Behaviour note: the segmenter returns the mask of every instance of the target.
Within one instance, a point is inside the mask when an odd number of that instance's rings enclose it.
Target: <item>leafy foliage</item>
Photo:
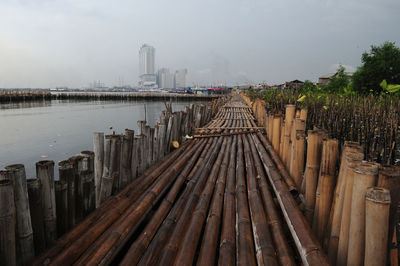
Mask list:
[[[394,42],[386,42],[380,46],[371,46],[371,50],[369,53],[365,52],[362,56],[362,65],[354,74],[352,79],[353,81],[354,89],[358,92],[363,93],[367,93],[371,92],[375,93],[379,93],[383,91],[382,86],[379,86],[382,80],[386,80],[387,83],[396,84],[400,84],[400,47],[396,47]]]

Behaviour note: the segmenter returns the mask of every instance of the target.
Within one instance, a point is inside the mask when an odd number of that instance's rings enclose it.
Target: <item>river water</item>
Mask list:
[[[19,163],[24,164],[28,178],[35,178],[35,163],[41,160],[54,160],[56,166],[59,161],[64,160],[84,150],[93,150],[92,136],[94,132],[103,132],[110,135],[113,131],[121,134],[127,128],[137,131],[137,120],[144,120],[146,111],[146,117],[149,125],[154,126],[159,119],[161,112],[166,109],[164,102],[148,101],[58,101],[51,101],[30,102],[7,104],[0,104],[0,169],[7,165]],[[195,102],[180,102],[173,102],[173,110],[178,111]]]

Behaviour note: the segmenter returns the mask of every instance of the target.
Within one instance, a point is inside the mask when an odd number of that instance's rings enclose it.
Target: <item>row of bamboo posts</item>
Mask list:
[[[18,102],[23,101],[31,101],[46,100],[50,100],[52,99],[52,95],[50,91],[46,90],[28,90],[30,89],[23,90],[5,89],[1,90],[0,88],[0,103]]]
[[[172,93],[130,92],[123,93],[117,92],[108,93],[100,92],[96,93],[92,92],[61,92],[53,93],[48,90],[32,89],[20,90],[5,89],[7,90],[0,90],[0,103],[27,102],[31,101],[52,100],[82,100],[86,101],[90,100],[101,101],[110,100],[127,101],[146,100],[165,101],[171,99],[178,101],[197,100],[207,100],[220,97],[220,95],[213,95]]]
[[[147,125],[145,121],[138,121],[139,132],[135,135],[135,131],[127,129],[123,135],[112,134],[104,137],[104,133],[94,133],[93,143],[95,151],[82,151],[80,154],[58,163],[59,169],[59,180],[54,180],[54,162],[49,160],[36,163],[36,179],[26,179],[24,164],[19,164],[7,166],[0,173],[0,265],[24,265],[47,249],[54,246],[58,239],[67,232],[80,227],[87,217],[101,207],[107,208],[110,204],[110,197],[116,195],[161,160],[172,150],[178,147],[186,135],[190,134],[193,128],[200,127],[208,121],[216,111],[221,100],[208,104],[195,104],[180,112],[172,112],[172,106],[167,104],[167,110],[162,113],[159,123],[153,128]],[[139,184],[133,188],[139,188],[144,184]]]
[[[252,101],[246,96],[242,95],[246,102],[251,105],[256,117],[265,127],[267,135],[280,159],[294,181],[296,190],[301,193],[298,198],[304,214],[316,237],[328,255],[329,262],[334,265],[398,265],[398,250],[391,247],[397,246],[395,225],[397,209],[400,197],[400,167],[380,164],[363,160],[364,156],[363,149],[358,143],[348,141],[340,148],[337,140],[329,137],[329,132],[316,128],[306,131],[307,109],[297,110],[295,105],[286,105],[285,110],[266,111],[266,103],[259,99]]]

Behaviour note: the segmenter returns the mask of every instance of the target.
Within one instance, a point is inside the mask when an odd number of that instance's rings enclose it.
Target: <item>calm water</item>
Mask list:
[[[45,101],[39,102],[12,104],[0,104],[0,169],[9,164],[21,163],[25,165],[28,178],[35,178],[35,162],[42,160],[54,160],[56,165],[58,161],[64,160],[84,150],[93,150],[92,138],[93,132],[103,132],[110,135],[114,131],[118,133],[123,133],[126,127],[137,131],[137,120],[144,120],[144,110],[146,105],[147,122],[152,126],[158,121],[161,113],[165,108],[164,102],[144,101],[117,102],[111,101],[93,101],[89,102],[77,101]],[[183,101],[173,103],[173,111],[179,111],[192,103]]]

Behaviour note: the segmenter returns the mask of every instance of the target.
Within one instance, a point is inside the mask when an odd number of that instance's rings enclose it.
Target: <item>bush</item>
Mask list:
[[[384,80],[391,84],[400,84],[400,48],[395,46],[395,42],[386,42],[380,46],[371,46],[371,50],[369,53],[365,52],[362,56],[362,66],[359,67],[352,77],[354,90],[361,93],[367,93],[371,92],[376,93],[380,93],[382,90],[380,83]]]

